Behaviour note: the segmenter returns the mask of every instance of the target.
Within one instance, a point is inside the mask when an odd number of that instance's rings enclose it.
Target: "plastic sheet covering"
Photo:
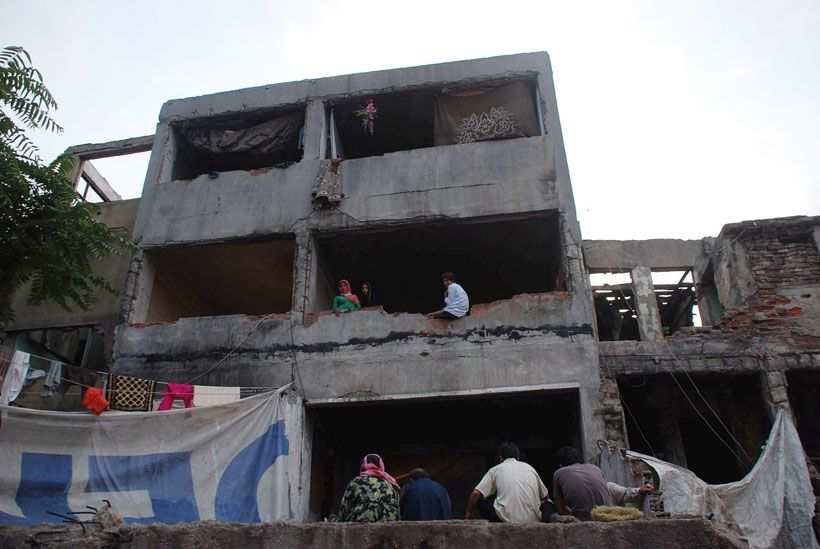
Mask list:
[[[242,153],[265,154],[277,153],[284,149],[287,145],[296,135],[302,125],[303,115],[302,111],[295,111],[249,127],[244,127],[241,121],[233,124],[229,122],[215,123],[208,126],[186,129],[183,133],[189,144],[197,150],[210,153]]]
[[[538,121],[532,91],[532,83],[519,81],[494,88],[482,88],[455,92],[437,97],[437,101],[434,122],[434,140],[436,146],[521,137],[532,137],[540,134],[540,125]]]
[[[628,451],[627,456],[641,458],[659,474],[665,509],[673,515],[714,515],[712,519],[729,524],[733,523],[753,548],[818,548],[812,528],[815,501],[802,447],[795,428],[788,414],[779,410],[764,451],[751,471],[740,481],[710,486],[688,470],[643,454]]]
[[[291,450],[291,433],[301,438],[301,401],[278,390],[224,405],[159,412],[106,412],[100,418],[88,413],[65,413],[0,406],[0,464],[0,524],[28,525],[61,520],[46,512],[68,513],[87,510],[86,505],[101,506],[107,498],[128,523],[173,523],[212,519],[234,522],[259,522],[292,517],[292,489],[289,479],[298,475],[298,460]]]

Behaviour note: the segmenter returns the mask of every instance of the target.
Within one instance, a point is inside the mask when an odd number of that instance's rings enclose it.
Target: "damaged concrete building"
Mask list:
[[[457,516],[463,517],[467,496],[493,461],[498,442],[512,439],[546,482],[552,478],[559,446],[574,445],[592,460],[604,439],[685,467],[712,484],[736,480],[748,472],[761,450],[778,407],[790,409],[809,459],[820,459],[817,403],[820,390],[820,306],[820,217],[800,217],[727,224],[718,237],[699,240],[583,241],[576,214],[548,55],[536,53],[300,81],[170,101],[161,110],[155,137],[74,149],[83,160],[153,148],[141,200],[104,202],[104,217],[131,232],[140,252],[110,261],[123,298],[107,299],[93,317],[20,307],[5,336],[12,346],[52,351],[101,370],[163,381],[239,387],[280,387],[293,382],[292,398],[301,403],[300,431],[289,441],[301,464],[293,483],[294,519],[317,521],[333,512],[363,453],[378,451],[397,474],[422,465],[449,490]],[[453,270],[471,298],[471,315],[455,321],[430,320],[423,314],[441,308],[441,272]],[[338,279],[372,286],[379,304],[337,317],[330,310]],[[49,331],[81,330],[100,336],[93,365],[82,354],[90,335],[69,350],[49,349]],[[111,198],[91,169],[75,175]],[[379,113],[374,120],[361,114],[371,98]],[[693,326],[693,312],[698,310],[702,326]]]

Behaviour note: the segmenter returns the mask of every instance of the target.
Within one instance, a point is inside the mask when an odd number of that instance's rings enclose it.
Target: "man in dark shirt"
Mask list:
[[[424,469],[416,468],[410,472],[411,482],[404,486],[400,502],[401,518],[408,521],[413,520],[419,521],[434,520],[451,520],[453,516],[449,496],[445,488],[440,484],[430,479]]]
[[[612,500],[607,487],[607,482],[601,470],[596,465],[581,463],[581,455],[575,448],[565,446],[559,449],[557,456],[560,467],[554,474],[553,481],[553,495],[558,514],[571,514],[577,518],[586,521],[591,519],[590,513],[593,507],[601,505],[612,505]]]
[[[624,505],[626,503],[638,503],[641,497],[654,491],[654,487],[649,482],[638,488],[621,486],[606,480],[601,469],[594,465],[581,463],[580,453],[573,447],[562,447],[557,454],[560,467],[553,475],[553,495],[556,509],[559,514],[570,514],[582,521],[591,520],[591,510],[596,506]]]

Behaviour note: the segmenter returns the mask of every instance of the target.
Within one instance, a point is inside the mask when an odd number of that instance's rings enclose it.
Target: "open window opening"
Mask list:
[[[74,161],[71,178],[75,189],[83,200],[90,202],[107,202],[140,197],[154,139],[153,134],[103,143],[93,143],[69,147],[66,152]],[[101,170],[106,173],[111,180],[115,182],[114,187],[100,171]]]
[[[299,161],[303,155],[304,106],[256,116],[193,122],[188,122],[174,126],[176,150],[171,179],[178,180],[190,180],[204,174],[215,176],[220,172],[243,170],[283,169]]]
[[[699,316],[702,320],[703,325],[707,326],[711,326],[717,323],[724,315],[724,308],[721,302],[714,278],[714,270],[712,262],[710,261],[702,276],[697,288],[697,299]]]
[[[489,468],[497,464],[495,453],[501,442],[510,441],[519,446],[522,460],[533,466],[549,489],[553,473],[558,467],[555,455],[560,446],[569,445],[581,449],[578,393],[574,391],[436,401],[316,408],[309,410],[314,424],[310,513],[319,520],[337,512],[343,491],[350,480],[358,474],[359,462],[365,454],[375,452],[383,457],[387,469],[403,485],[412,469],[418,467],[426,469],[432,479],[442,484],[449,493],[455,518],[463,518],[470,493]],[[535,430],[532,418],[544,418]]]
[[[374,121],[372,136],[368,126],[356,112],[366,108],[369,97],[326,102],[326,114],[330,130],[328,151],[331,158],[345,158],[350,159],[381,155],[393,152],[417,149],[434,146],[433,131],[433,113],[435,102],[435,90],[428,89],[394,93],[379,94],[372,97],[377,113]]]
[[[596,273],[590,274],[599,340],[603,341],[640,340],[634,290],[629,272],[617,272],[613,273]],[[695,307],[697,302],[691,271],[651,271],[655,294],[664,335],[670,335],[683,327],[701,325],[698,311]]]
[[[530,80],[495,82],[449,89],[439,88],[420,89],[327,101],[326,113],[328,128],[328,157],[354,159],[428,147],[542,135],[544,131],[535,82]]]
[[[651,271],[652,279],[659,310],[664,335],[671,335],[683,327],[700,326],[701,322],[698,310],[695,306],[697,302],[692,272],[690,269],[683,271]]]
[[[28,408],[63,411],[85,410],[81,401],[85,385],[93,385],[98,378],[97,372],[107,371],[107,360],[111,357],[106,354],[103,335],[90,326],[80,326],[14,332],[15,350],[30,353],[28,375],[32,380],[24,385],[19,395],[14,401],[14,405]],[[63,364],[56,390],[45,390],[46,376],[52,366],[52,361],[57,361]],[[69,371],[69,366],[75,367],[85,373],[81,374],[74,367]],[[72,383],[67,380],[73,380],[80,383]]]
[[[292,307],[293,264],[295,249],[295,237],[288,237],[260,242],[232,243],[173,247],[146,251],[147,268],[153,273],[146,322],[172,322],[184,317],[213,316],[236,314],[258,315],[288,312]]]
[[[629,271],[619,273],[596,273],[590,274],[599,340],[604,341],[639,340],[639,332],[634,295]]]
[[[651,455],[692,470],[700,479],[713,484],[739,480],[748,472],[759,455],[761,445],[765,442],[770,426],[764,405],[759,375],[730,376],[699,375],[667,375],[623,376],[617,379],[620,395],[630,412],[625,415],[630,449]],[[740,443],[741,448],[734,442],[733,437]]]
[[[350,280],[356,293],[360,294],[361,283],[369,282],[380,305],[388,312],[426,313],[440,309],[443,305],[442,272],[452,271],[469,296],[471,305],[511,298],[515,294],[552,292],[566,289],[557,213],[548,213],[523,219],[442,223],[373,232],[347,233],[316,237],[320,273],[313,305],[313,311],[330,310],[332,297],[337,293],[336,281],[343,278]]]
[[[820,371],[808,371],[787,371],[788,395],[790,404],[796,421],[798,433],[806,453],[816,469],[820,470],[820,421],[817,420],[820,416]]]
[[[150,158],[150,151],[125,155],[95,159],[92,164],[90,160],[83,163],[83,184],[77,189],[88,202],[105,202],[115,200],[137,198],[141,197],[145,178]],[[92,185],[86,178],[88,174],[96,171]],[[112,196],[110,192],[102,190],[107,187],[115,190],[116,195]],[[113,185],[107,182],[112,181]]]

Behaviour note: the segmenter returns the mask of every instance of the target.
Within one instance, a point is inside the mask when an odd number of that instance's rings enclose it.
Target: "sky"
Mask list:
[[[65,130],[62,134],[33,133],[43,158],[49,160],[71,145],[153,134],[161,106],[166,100],[279,82],[533,51],[548,51],[552,61],[558,105],[578,217],[584,239],[697,238],[717,235],[723,224],[751,219],[820,214],[820,1],[812,0],[562,1],[447,2],[269,1],[90,1],[0,0],[0,13],[4,13],[3,45],[25,46],[59,104],[55,117]],[[141,196],[148,153],[93,162],[123,198]]]

